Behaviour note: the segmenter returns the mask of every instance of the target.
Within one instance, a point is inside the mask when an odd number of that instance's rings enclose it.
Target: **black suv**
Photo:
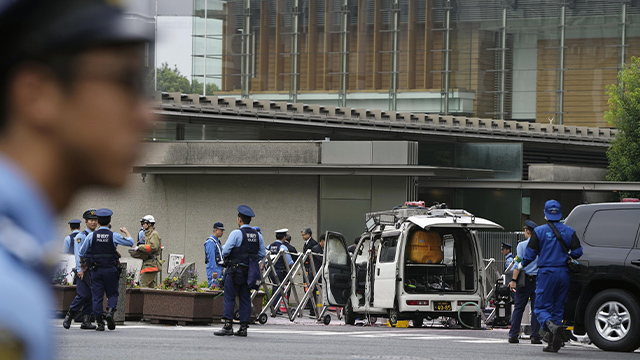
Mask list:
[[[640,203],[603,203],[576,206],[566,219],[565,223],[575,229],[583,247],[584,255],[580,258],[581,272],[573,274],[564,316],[568,323],[574,325],[574,333],[582,335],[586,332],[593,343],[601,349],[611,351],[633,351],[640,347],[640,242],[639,238],[640,216]]]

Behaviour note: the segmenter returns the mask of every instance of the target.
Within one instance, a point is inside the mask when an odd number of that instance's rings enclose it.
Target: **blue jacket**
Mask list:
[[[220,278],[222,274],[222,265],[224,261],[222,255],[222,247],[219,239],[212,234],[205,242],[204,244],[206,260],[206,268],[207,278],[211,279],[214,272],[218,273],[218,278]]]
[[[529,241],[522,263],[524,268],[538,257],[538,268],[551,267],[565,267],[568,255],[556,238],[554,233],[547,223],[535,228]],[[567,245],[572,257],[576,259],[583,255],[583,251],[580,242],[573,228],[559,222],[553,222],[562,237],[563,242]]]

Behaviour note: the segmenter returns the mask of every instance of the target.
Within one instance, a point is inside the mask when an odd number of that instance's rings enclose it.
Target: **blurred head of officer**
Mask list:
[[[18,0],[0,5],[0,33],[10,35],[3,37],[3,49],[0,53],[0,151],[17,163],[40,185],[58,210],[64,208],[77,189],[90,184],[113,186],[123,186],[137,153],[141,137],[151,123],[151,116],[144,103],[145,48],[150,40],[148,32],[134,28],[123,18],[121,9],[113,5],[114,1],[92,0]]]

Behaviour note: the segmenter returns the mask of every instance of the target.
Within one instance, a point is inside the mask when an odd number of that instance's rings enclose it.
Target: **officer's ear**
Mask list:
[[[50,69],[43,65],[35,63],[28,63],[18,67],[14,73],[10,86],[10,98],[9,119],[14,118],[19,119],[21,125],[25,125],[32,129],[39,131],[47,131],[55,127],[63,110],[64,100],[64,90],[57,76]]]

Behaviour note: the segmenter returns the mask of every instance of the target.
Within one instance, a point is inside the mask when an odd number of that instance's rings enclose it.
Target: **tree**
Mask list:
[[[613,84],[606,87],[608,97],[609,111],[605,112],[605,119],[619,130],[607,151],[609,161],[607,177],[608,181],[640,181],[640,58],[632,57],[629,65],[619,72],[617,84]],[[623,194],[623,196],[632,196],[637,197],[638,194]]]
[[[196,94],[202,94],[202,83],[199,82],[198,79],[193,79],[192,85],[191,88],[191,93]],[[218,86],[214,83],[208,83],[206,87],[206,95],[212,95],[220,91]]]
[[[161,67],[157,69],[157,91],[172,92],[191,93],[191,85],[187,77],[181,74],[178,68],[174,64],[174,69],[169,69],[168,63],[164,62]]]

